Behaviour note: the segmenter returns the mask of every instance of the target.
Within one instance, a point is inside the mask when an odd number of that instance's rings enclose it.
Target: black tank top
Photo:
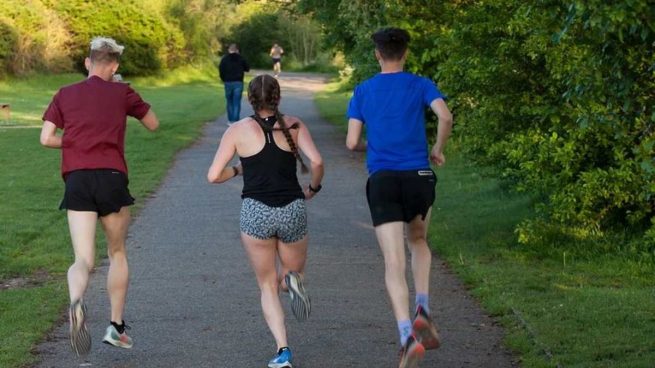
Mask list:
[[[240,158],[242,164],[244,185],[241,198],[252,198],[272,207],[282,207],[298,199],[305,198],[298,181],[296,173],[297,169],[296,159],[293,153],[279,148],[275,143],[272,126],[277,120],[273,117],[264,120],[265,125],[253,116],[263,130],[265,137],[265,143],[263,149],[255,155]]]

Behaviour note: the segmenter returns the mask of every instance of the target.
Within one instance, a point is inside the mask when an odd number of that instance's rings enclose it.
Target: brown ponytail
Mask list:
[[[302,158],[299,153],[297,146],[293,140],[288,127],[287,129],[286,123],[282,114],[276,108],[275,113],[276,118],[285,137],[294,155],[299,162],[301,166],[301,173],[308,173],[308,169]],[[298,125],[295,123],[292,128]]]
[[[309,171],[300,154],[298,148],[291,135],[289,129],[294,129],[298,127],[297,123],[292,125],[291,127],[287,127],[283,114],[279,111],[278,107],[280,99],[280,86],[276,79],[268,75],[264,74],[256,77],[250,82],[248,90],[248,98],[255,112],[255,120],[263,127],[265,126],[263,120],[257,114],[257,112],[265,109],[274,111],[276,119],[281,128],[273,128],[273,130],[281,130],[285,136],[286,140],[290,147],[292,152],[301,166],[301,172],[306,173]]]

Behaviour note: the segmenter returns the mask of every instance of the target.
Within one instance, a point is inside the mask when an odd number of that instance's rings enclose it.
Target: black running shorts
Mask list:
[[[105,216],[111,213],[118,212],[125,206],[134,204],[134,198],[129,194],[127,176],[122,172],[111,169],[95,169],[91,170],[76,170],[65,175],[65,193],[59,209],[66,209],[76,211],[90,211],[97,212],[99,216]]]
[[[434,172],[430,169],[421,170],[395,171],[378,171],[369,177],[366,188],[368,203],[374,227],[385,223],[401,221],[408,223],[420,215],[424,220],[435,199],[435,190],[437,178]]]

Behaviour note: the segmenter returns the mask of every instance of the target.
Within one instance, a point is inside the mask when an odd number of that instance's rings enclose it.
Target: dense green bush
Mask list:
[[[12,56],[14,55],[17,42],[17,34],[14,27],[8,23],[8,21],[0,18],[0,77],[9,74],[12,60]]]
[[[512,0],[472,1],[342,1],[300,0],[301,6],[312,11],[325,26],[334,43],[343,49],[349,62],[356,68],[355,78],[360,79],[374,72],[370,34],[381,25],[394,25],[408,29],[413,37],[408,69],[432,77],[451,98],[449,102],[456,115],[456,129],[471,157],[480,163],[495,167],[499,175],[519,190],[534,193],[539,217],[523,222],[517,230],[521,243],[539,243],[546,234],[556,232],[580,239],[600,239],[608,230],[631,233],[641,240],[642,250],[655,251],[655,114],[653,107],[655,101],[655,3],[645,0],[618,2],[557,0],[530,2]]]
[[[165,68],[179,66],[183,60],[180,56],[185,40],[180,30],[170,25],[160,14],[146,11],[136,3],[117,0],[44,0],[42,1],[56,11],[66,23],[72,34],[70,46],[71,56],[81,70],[83,59],[88,53],[88,46],[91,39],[95,36],[101,35],[113,37],[125,46],[125,52],[121,64],[121,72],[125,74],[150,74]]]
[[[145,2],[135,2],[123,0],[5,0],[0,3],[0,76],[8,74],[20,75],[35,71],[46,72],[70,71],[75,68],[84,73],[83,61],[88,52],[89,41],[99,35],[113,37],[126,46],[120,72],[126,74],[148,74],[163,69],[176,67],[188,62],[207,59],[210,47],[218,49],[216,37],[212,32],[218,28],[214,24],[222,2],[218,1],[182,0],[156,0]],[[204,14],[201,20],[194,18],[197,14]],[[197,3],[201,3],[205,8],[197,8]],[[202,27],[198,26],[193,22],[202,23]]]
[[[70,39],[69,33],[59,18],[39,1],[33,0],[26,1],[22,0],[5,0],[0,3],[0,75],[7,74],[23,74],[33,71],[49,71],[58,72],[70,70],[72,63],[67,51],[67,44]]]

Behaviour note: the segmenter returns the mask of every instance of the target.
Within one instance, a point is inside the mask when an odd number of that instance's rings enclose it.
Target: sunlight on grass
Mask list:
[[[315,95],[315,104],[321,116],[337,125],[344,133],[347,129],[346,108],[353,92],[343,90],[343,86],[340,82],[336,81],[327,84],[326,87]]]
[[[11,105],[11,122],[2,122],[2,125],[42,125],[41,116],[54,95],[60,87],[83,80],[87,76],[77,73],[69,73],[60,75],[37,75],[26,78],[13,78],[0,81],[0,103],[7,103]],[[148,88],[173,87],[179,87],[186,84],[211,84],[218,86],[219,79],[217,69],[212,65],[208,63],[197,66],[191,65],[154,76],[135,78],[128,80],[139,93]],[[212,94],[218,92],[214,90]]]
[[[209,63],[198,65],[190,65],[170,71],[163,72],[157,75],[132,79],[136,85],[152,87],[167,87],[185,84],[203,82],[215,82],[219,80],[217,67]]]

